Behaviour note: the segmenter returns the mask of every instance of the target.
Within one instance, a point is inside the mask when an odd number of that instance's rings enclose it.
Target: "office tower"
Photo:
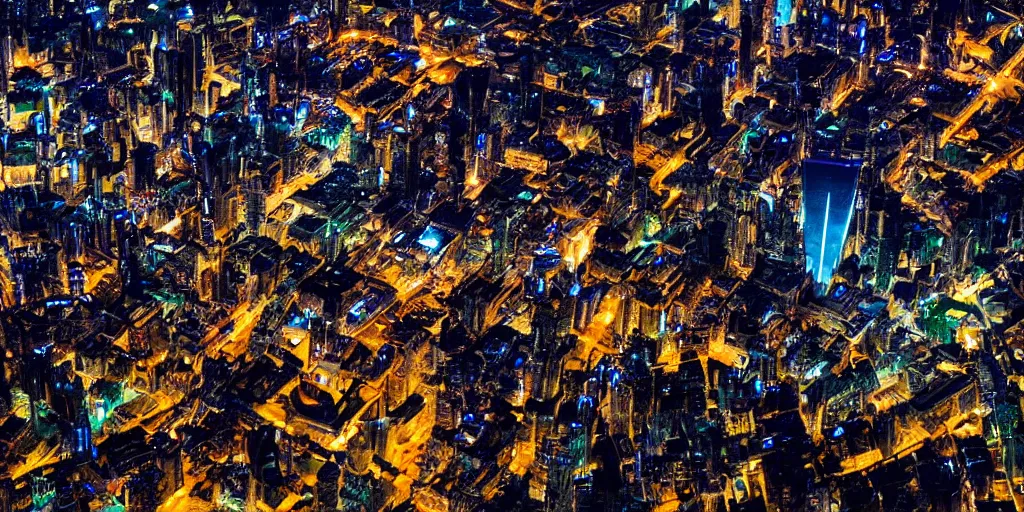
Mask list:
[[[730,226],[730,255],[733,262],[741,268],[753,269],[756,259],[756,244],[759,230],[754,216],[747,212],[738,212]]]
[[[131,215],[127,214],[120,219],[115,219],[115,227],[117,243],[118,270],[124,290],[129,293],[134,295],[142,293],[142,271],[137,251],[141,243],[139,230]]]
[[[76,459],[81,462],[85,462],[93,459],[95,448],[92,442],[92,428],[90,424],[86,408],[79,403],[78,414],[73,424],[72,434],[69,444]]]
[[[649,41],[654,40],[661,29],[665,26],[667,19],[667,2],[664,0],[644,0],[640,6],[639,31],[642,40]]]
[[[418,134],[403,130],[399,131],[394,131],[387,136],[388,146],[388,164],[391,175],[391,184],[403,198],[415,201],[420,192],[420,176],[421,172],[419,147],[420,143]]]
[[[741,84],[745,86],[757,86],[752,83],[753,63],[754,33],[754,26],[751,14],[748,10],[744,9],[740,15],[740,42],[738,50],[739,54],[738,59],[738,74]]]
[[[486,101],[490,70],[486,68],[471,68],[460,74],[453,85],[453,109],[449,129],[449,161],[454,169],[453,190],[460,197],[463,192],[478,133],[486,127],[486,118],[483,108]]]
[[[854,208],[861,163],[857,161],[813,158],[804,160],[802,164],[802,178],[803,202],[801,210],[806,271],[811,273],[819,291],[824,291],[829,285],[834,271],[840,262]]]
[[[724,121],[723,106],[723,72],[714,61],[710,59],[698,63],[696,71],[699,85],[699,95],[701,120],[712,136],[717,131]]]
[[[264,500],[268,493],[271,493],[282,484],[281,463],[281,451],[278,444],[281,432],[270,426],[263,426],[249,433],[247,442],[248,456],[252,469],[246,501],[247,508],[255,509],[258,502]]]
[[[870,198],[868,235],[869,241],[873,240],[875,250],[874,287],[877,292],[884,293],[888,291],[892,285],[899,258],[903,235],[902,223],[898,221],[902,205],[900,195],[879,190],[873,190]]]
[[[267,191],[265,189],[262,173],[254,167],[249,167],[243,186],[246,211],[246,227],[249,233],[255,235],[262,235],[266,220],[267,211],[266,202]]]
[[[53,367],[51,355],[53,347],[52,343],[41,342],[26,348],[26,352],[21,356],[22,368],[21,366],[22,385],[29,398],[31,418],[34,427],[39,431],[42,427],[39,408],[44,404],[48,404],[53,393]]]
[[[134,179],[132,185],[135,190],[143,191],[150,190],[155,186],[156,180],[156,170],[157,164],[156,159],[159,148],[154,144],[145,141],[132,151],[132,176]]]
[[[182,456],[182,443],[178,440],[171,439],[169,435],[161,433],[154,437],[156,448],[156,467],[160,472],[160,477],[156,489],[157,500],[162,503],[167,501],[184,483],[184,476]]]

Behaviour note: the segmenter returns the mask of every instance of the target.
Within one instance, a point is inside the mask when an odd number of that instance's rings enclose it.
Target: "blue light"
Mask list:
[[[535,256],[541,256],[556,257],[560,256],[556,248],[547,245],[543,245],[534,251]]]
[[[836,439],[840,438],[845,433],[844,428],[840,425],[835,428],[832,434],[832,438]]]
[[[432,252],[436,251],[440,248],[443,241],[443,234],[436,228],[432,226],[428,226],[420,236],[417,241],[417,243],[426,248]]]
[[[774,197],[767,193],[762,191],[763,192],[759,192],[759,197],[765,201],[769,208],[769,213],[774,213],[774,204],[775,202]]]
[[[764,438],[762,445],[762,449],[768,450],[774,448],[774,438],[770,437],[765,439]]]
[[[790,24],[790,20],[792,19],[793,4],[792,0],[779,0],[776,5],[776,12],[775,27],[781,27]]]
[[[361,311],[365,305],[368,300],[364,298],[356,302],[350,309],[349,314],[353,316],[358,317]]]
[[[754,382],[754,389],[756,394],[759,395],[763,392],[763,383],[760,378],[756,378]]]
[[[578,283],[574,283],[570,289],[568,294],[572,297],[574,297],[578,296],[581,290],[581,285]]]
[[[812,274],[819,287],[819,292],[824,292],[841,258],[854,208],[860,169],[859,162],[846,160],[807,159],[803,163],[803,193],[802,218],[806,271]]]
[[[582,395],[578,400],[577,405],[578,410],[583,408],[585,403],[588,407],[593,407],[594,403],[592,398],[586,395]]]

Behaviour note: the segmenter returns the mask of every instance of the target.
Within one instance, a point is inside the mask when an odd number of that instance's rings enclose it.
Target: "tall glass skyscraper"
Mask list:
[[[834,271],[840,262],[854,207],[861,163],[853,160],[807,159],[802,163],[803,195],[801,218],[802,222],[806,270],[812,274],[819,291],[823,292],[830,282]]]

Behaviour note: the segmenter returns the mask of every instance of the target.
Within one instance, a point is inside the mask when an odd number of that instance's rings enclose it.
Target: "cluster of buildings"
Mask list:
[[[286,2],[267,0],[0,0],[0,512],[371,511],[703,511],[1024,511],[1024,81],[1024,4],[1014,0],[309,0]]]

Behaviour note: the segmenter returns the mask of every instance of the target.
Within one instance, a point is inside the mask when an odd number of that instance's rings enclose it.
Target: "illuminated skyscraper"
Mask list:
[[[861,162],[849,160],[808,159],[803,161],[803,192],[802,221],[806,270],[812,274],[820,292],[827,287],[840,260],[854,207]]]
[[[249,232],[255,235],[259,235],[263,234],[263,229],[266,222],[266,193],[264,189],[262,175],[258,169],[253,169],[249,171],[249,176],[245,183],[246,219],[246,225]]]
[[[882,191],[875,191],[870,198],[869,209],[869,236],[875,248],[876,256],[874,260],[875,271],[874,286],[876,290],[883,292],[889,291],[896,271],[900,254],[900,246],[903,236],[902,224],[898,220],[901,207],[901,196],[897,193],[886,193]]]
[[[640,27],[641,37],[647,41],[654,40],[659,32],[665,25],[667,19],[666,14],[667,2],[655,0],[650,0],[643,3],[640,9]]]

